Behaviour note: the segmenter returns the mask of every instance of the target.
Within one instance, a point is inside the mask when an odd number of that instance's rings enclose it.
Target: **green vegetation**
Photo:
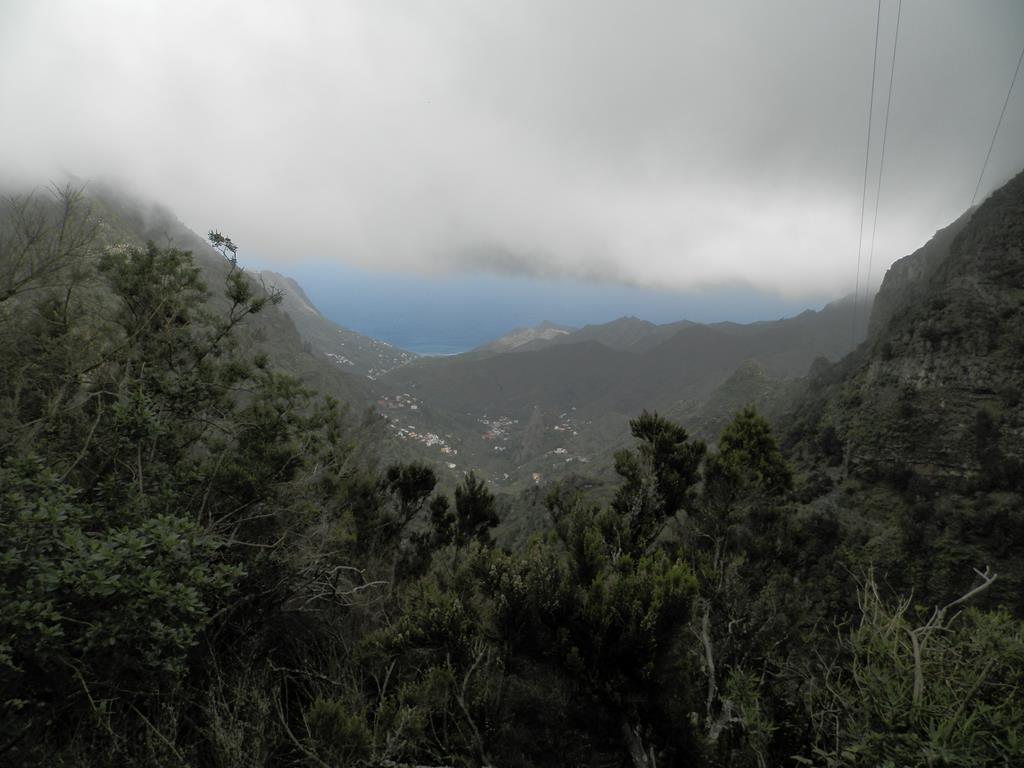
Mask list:
[[[412,766],[775,766],[1009,766],[1024,761],[1024,628],[1019,597],[1021,520],[1011,398],[972,413],[968,494],[928,495],[919,474],[876,478],[841,466],[857,433],[838,409],[874,408],[872,399],[826,366],[781,449],[769,422],[751,407],[740,408],[710,448],[672,420],[646,411],[628,423],[634,444],[614,455],[617,488],[599,504],[581,481],[554,486],[536,508],[543,521],[533,535],[499,546],[494,535],[506,509],[480,476],[468,471],[448,498],[432,466],[412,461],[379,466],[374,443],[340,404],[284,372],[278,357],[261,352],[246,331],[258,322],[275,323],[280,297],[247,277],[230,237],[209,234],[223,261],[213,271],[179,248],[110,243],[82,195],[62,191],[9,202],[0,221],[0,760],[9,765]],[[914,393],[884,402],[893,430],[923,417]]]
[[[629,443],[628,420],[646,407],[684,422],[692,433],[712,442],[736,411],[754,401],[764,413],[774,417],[795,387],[791,386],[817,357],[837,359],[851,348],[852,302],[839,301],[820,310],[777,321],[744,325],[721,323],[706,325],[684,322],[656,326],[633,317],[533,341],[512,349],[481,350],[449,357],[423,358],[389,371],[376,382],[390,397],[414,395],[417,411],[390,409],[386,412],[403,426],[442,437],[459,455],[442,458],[436,443],[418,455],[457,464],[459,473],[471,468],[504,491],[520,491],[536,483],[558,482],[578,473],[613,481],[615,452]],[[858,337],[867,319],[862,317],[856,326]],[[308,332],[315,348],[317,336]]]

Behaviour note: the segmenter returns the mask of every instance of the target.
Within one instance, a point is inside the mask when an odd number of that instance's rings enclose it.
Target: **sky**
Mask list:
[[[875,229],[870,282],[968,207],[1024,40],[1024,2],[1011,0],[884,0],[881,4],[870,155],[865,163],[877,3],[848,0],[671,2],[648,1],[476,0],[302,2],[0,0],[0,174],[43,185],[62,174],[115,180],[168,206],[199,233],[214,227],[230,235],[256,264],[325,281],[360,270],[398,279],[508,279],[510,285],[572,285],[711,296],[736,292],[777,297],[770,309],[845,295],[853,290],[860,246],[862,285]],[[982,197],[1024,166],[1024,81],[1013,92],[981,186]],[[894,72],[891,62],[900,8]],[[867,190],[862,241],[862,193]]]

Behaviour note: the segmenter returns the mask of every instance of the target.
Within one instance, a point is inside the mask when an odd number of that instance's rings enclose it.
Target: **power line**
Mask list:
[[[1021,53],[1018,59],[1017,65],[1003,104],[981,171],[972,198],[970,207],[973,208],[976,201],[979,190],[1002,122],[1016,81],[1021,68],[1021,64],[1024,59],[1024,47],[1022,47]]]
[[[868,173],[873,115],[874,91],[877,63],[879,34],[881,10],[881,0],[877,0],[876,7],[876,24],[869,105],[869,109],[862,192],[862,200],[858,246],[857,269],[855,285],[853,313],[851,325],[851,347],[855,343],[856,335],[856,322],[860,280],[860,273],[862,254],[864,217],[866,204],[866,193]]]
[[[867,304],[875,241],[877,226],[881,186],[883,178],[888,125],[893,91],[893,86],[903,0],[899,0],[891,63],[887,102],[883,126],[883,132],[879,173],[877,182],[876,195],[868,262],[865,280],[865,304]]]

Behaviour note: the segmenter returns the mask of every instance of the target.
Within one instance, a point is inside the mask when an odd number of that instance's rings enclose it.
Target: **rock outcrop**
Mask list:
[[[876,299],[869,339],[847,360],[811,377],[802,426],[804,436],[828,432],[842,441],[847,472],[868,477],[916,478],[935,487],[1019,487],[1024,450],[1024,172],[979,206],[940,232],[924,248],[892,265]]]

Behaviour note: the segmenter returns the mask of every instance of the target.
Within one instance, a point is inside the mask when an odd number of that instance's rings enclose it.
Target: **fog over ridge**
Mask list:
[[[80,177],[119,177],[165,203],[196,230],[216,226],[268,263],[325,261],[404,272],[470,272],[563,277],[683,290],[738,283],[789,296],[847,293],[854,283],[875,17],[874,3],[740,2],[673,4],[651,2],[411,3],[50,2],[13,1],[0,8],[0,168],[38,183],[68,171]],[[975,3],[904,1],[872,280],[967,208],[1024,35],[1024,4],[1010,0]],[[1017,84],[981,189],[991,190],[1024,164],[1024,95]],[[896,7],[883,1],[868,208],[869,233]]]

